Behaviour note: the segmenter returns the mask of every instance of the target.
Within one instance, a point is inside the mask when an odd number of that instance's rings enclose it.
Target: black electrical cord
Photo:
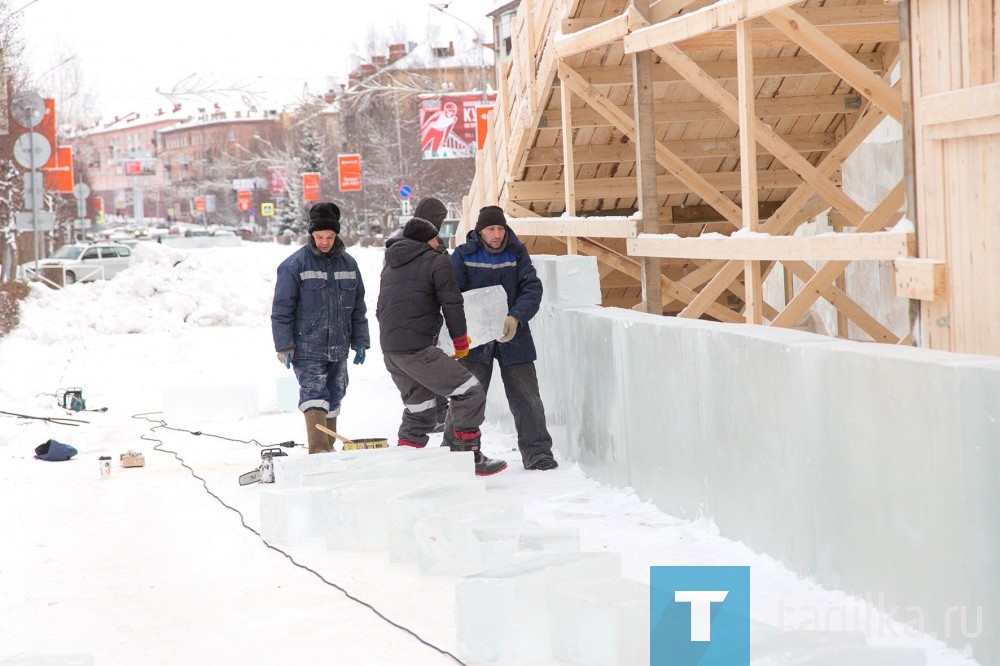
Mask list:
[[[63,425],[77,427],[81,424],[89,424],[89,421],[84,420],[60,417],[46,417],[29,415],[5,411],[0,411],[0,414],[22,418],[40,420],[59,425]]]
[[[462,666],[467,666],[458,657],[426,640],[411,629],[390,619],[370,604],[350,594],[346,589],[331,581],[315,570],[296,561],[290,554],[266,541],[259,531],[246,523],[245,518],[239,510],[228,504],[208,487],[206,480],[195,472],[177,452],[164,448],[162,440],[143,435],[139,439],[158,443],[153,446],[153,450],[171,454],[196,479],[200,481],[206,493],[227,509],[237,514],[243,527],[257,536],[266,547],[282,555],[295,566],[312,574],[325,584],[337,590],[350,600],[368,609],[386,623],[408,634],[421,643],[443,655],[449,657]],[[170,427],[163,420],[156,421],[146,417],[157,412],[135,414],[132,418],[142,419],[156,423],[150,430],[162,428],[178,432],[185,432],[198,436],[205,435],[236,442],[261,444],[255,440],[240,440],[194,431]]]

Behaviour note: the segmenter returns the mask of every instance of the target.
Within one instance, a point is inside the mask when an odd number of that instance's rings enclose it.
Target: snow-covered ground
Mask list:
[[[110,281],[77,285],[58,292],[37,285],[23,306],[21,326],[0,341],[0,471],[0,536],[0,664],[408,664],[456,664],[455,577],[422,575],[414,564],[391,563],[386,553],[333,552],[314,542],[275,549],[243,525],[259,529],[259,484],[239,487],[237,476],[258,466],[260,447],[306,438],[301,414],[276,410],[275,382],[291,373],[274,359],[269,318],[275,268],[295,247],[246,243],[239,247],[179,251],[142,244],[132,267]],[[509,469],[485,480],[489,497],[523,503],[526,517],[545,525],[578,527],[583,550],[620,552],[624,576],[647,584],[653,565],[750,565],[753,619],[783,629],[861,631],[869,645],[922,650],[929,666],[969,666],[977,663],[933,638],[887,618],[865,600],[823,588],[786,570],[780,563],[721,536],[712,521],[674,519],[626,489],[611,488],[586,477],[573,461],[561,460],[557,471],[531,472],[523,470],[513,437],[485,424],[484,450],[509,461]],[[380,358],[374,312],[383,250],[353,247],[366,283],[373,347],[364,366],[351,366],[351,382],[338,427],[345,436],[394,438],[402,405]],[[227,388],[256,386],[261,413],[243,420],[164,421],[164,395],[182,388],[226,394]],[[34,460],[34,448],[50,438],[75,446],[80,453],[67,463]],[[69,387],[82,387],[88,412],[61,409],[57,396]],[[145,454],[145,468],[119,468],[118,456],[131,449]],[[111,478],[101,479],[98,457],[113,457]],[[79,419],[81,423],[59,424],[12,415]],[[290,450],[293,457],[307,455],[302,447]]]

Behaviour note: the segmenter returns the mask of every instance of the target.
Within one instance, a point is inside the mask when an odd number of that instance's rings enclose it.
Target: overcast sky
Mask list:
[[[415,41],[456,42],[456,48],[474,48],[471,23],[486,42],[492,42],[492,29],[486,13],[499,6],[498,0],[452,0],[446,10],[458,19],[439,13],[423,0],[383,0],[364,2],[318,4],[309,0],[284,0],[278,3],[219,3],[201,0],[176,0],[168,5],[150,5],[129,0],[36,0],[11,3],[20,16],[27,60],[43,95],[50,94],[57,71],[47,71],[72,55],[88,90],[96,96],[97,109],[105,118],[169,106],[169,98],[155,91],[216,88],[250,90],[264,108],[280,108],[302,99],[304,90],[317,95],[329,89],[332,80],[346,82],[348,71],[359,62],[351,54],[369,55],[370,34],[380,41],[374,53],[387,53],[386,45],[404,38]],[[192,107],[205,106],[205,101],[189,96]],[[232,95],[232,103],[238,102],[240,95]]]

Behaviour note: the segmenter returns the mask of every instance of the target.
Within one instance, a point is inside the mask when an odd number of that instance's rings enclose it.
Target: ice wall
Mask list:
[[[1000,633],[983,630],[1000,612],[1000,397],[1000,359],[839,340],[794,330],[687,320],[595,306],[596,263],[592,258],[535,256],[534,260],[546,290],[542,308],[531,324],[539,352],[538,371],[548,422],[560,455],[576,461],[593,477],[617,486],[629,486],[670,513],[681,517],[710,516],[727,536],[781,559],[789,568],[832,587],[859,594],[883,595],[886,608],[920,609],[924,628],[959,648],[970,643],[982,664],[1000,664]],[[512,430],[499,379],[495,373],[488,412],[490,420]]]

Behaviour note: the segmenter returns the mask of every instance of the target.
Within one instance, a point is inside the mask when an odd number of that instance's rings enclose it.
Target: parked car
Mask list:
[[[60,271],[62,282],[67,285],[80,281],[91,281],[99,279],[109,279],[129,266],[132,256],[131,248],[121,243],[105,241],[90,243],[75,243],[64,245],[56,250],[52,256],[37,261],[37,270],[42,275],[36,276],[36,262],[32,261],[21,264],[17,269],[17,277],[23,279],[33,279],[37,277],[46,277],[53,279],[49,273],[54,269]]]

